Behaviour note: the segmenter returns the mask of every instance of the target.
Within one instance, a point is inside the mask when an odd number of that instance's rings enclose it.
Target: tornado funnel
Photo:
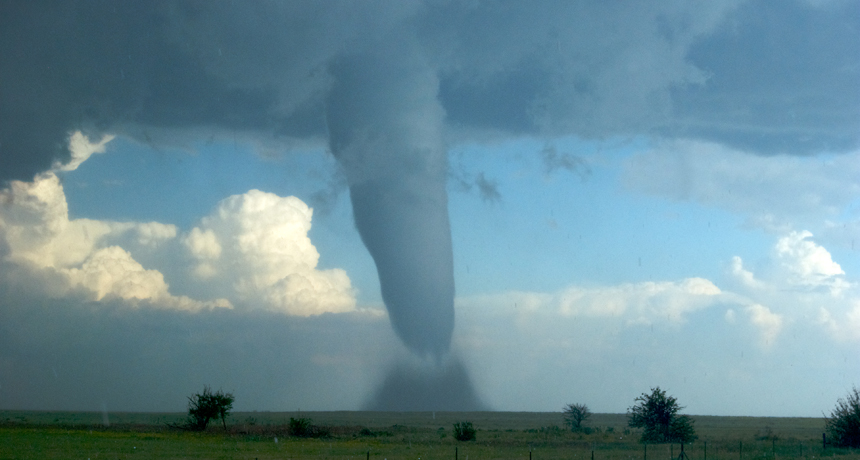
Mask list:
[[[383,298],[394,329],[405,345],[418,355],[430,355],[440,358],[448,352],[454,325],[454,289],[452,248],[446,187],[447,159],[441,134],[444,112],[436,98],[439,82],[431,70],[420,63],[398,59],[395,66],[381,53],[340,58],[330,69],[334,81],[327,103],[327,118],[331,148],[349,180],[355,223],[363,241],[376,264]]]
[[[378,180],[352,186],[350,190],[357,228],[377,267],[382,295],[395,331],[403,342],[416,353],[440,356],[448,351],[454,325],[452,255],[451,241],[444,187],[438,187],[429,194],[426,186],[417,191],[414,185],[401,180]]]

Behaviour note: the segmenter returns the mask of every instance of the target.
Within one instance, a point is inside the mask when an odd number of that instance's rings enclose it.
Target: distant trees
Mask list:
[[[327,427],[314,425],[311,418],[303,418],[305,417],[295,418],[291,417],[289,421],[288,430],[291,436],[306,438],[320,438],[329,437],[331,433],[330,429]]]
[[[309,418],[295,418],[291,417],[289,421],[288,430],[290,435],[298,437],[311,437],[313,433],[313,429],[312,420]]]
[[[860,446],[860,391],[855,386],[845,399],[839,398],[836,406],[831,413],[830,417],[826,417],[826,430],[830,438],[831,443],[837,446],[855,448]]]
[[[203,392],[195,394],[189,397],[188,410],[188,421],[184,426],[184,428],[197,431],[201,431],[205,430],[210,420],[220,418],[226,432],[226,417],[232,409],[232,405],[234,401],[234,396],[230,393],[224,393],[220,390],[214,393],[211,390],[208,386],[204,386]]]
[[[476,430],[473,426],[471,422],[458,422],[453,425],[453,430],[455,439],[459,441],[472,441],[476,440]]]
[[[643,394],[635,399],[638,403],[628,409],[628,426],[636,428],[643,428],[643,432],[639,442],[658,443],[677,442],[684,443],[694,441],[697,437],[693,425],[693,420],[685,415],[678,415],[678,411],[684,408],[678,405],[676,398],[666,395],[666,392],[657,387],[652,389],[651,394]]]
[[[580,431],[583,427],[582,425],[592,414],[585,404],[568,404],[563,411],[565,424],[569,426],[572,431]]]

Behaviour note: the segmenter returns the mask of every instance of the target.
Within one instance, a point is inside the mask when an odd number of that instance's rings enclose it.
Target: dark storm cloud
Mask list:
[[[0,131],[0,169],[3,179],[27,179],[50,166],[54,160],[67,160],[66,139],[71,130],[127,132],[149,142],[157,129],[178,130],[205,127],[242,131],[251,130],[271,135],[308,137],[324,132],[321,108],[304,104],[326,80],[307,77],[321,61],[308,60],[303,54],[302,40],[313,38],[313,33],[283,33],[305,17],[259,2],[238,8],[226,3],[145,1],[118,2],[106,1],[47,1],[25,2],[3,1],[0,5]],[[289,71],[305,74],[288,85],[278,81],[292,76]],[[315,42],[311,52],[323,54],[327,45]],[[275,64],[282,59],[291,63],[285,70]],[[322,24],[310,22],[306,27],[322,30]],[[233,31],[250,38],[240,39],[232,36]],[[300,10],[313,17],[312,7]]]
[[[767,2],[710,2],[694,5],[683,2],[616,4],[601,2],[506,3],[502,2],[340,2],[169,2],[51,1],[20,2],[0,1],[0,176],[24,180],[67,157],[64,140],[71,129],[125,131],[143,139],[161,128],[204,127],[255,132],[274,139],[324,139],[327,92],[334,77],[330,65],[340,57],[398,40],[413,40],[416,45],[387,56],[392,62],[422,57],[440,82],[431,96],[446,110],[446,125],[460,136],[490,131],[505,134],[577,134],[587,137],[656,133],[668,136],[703,137],[765,151],[809,152],[819,148],[848,149],[857,147],[860,114],[858,12],[857,2],[831,2],[819,7],[803,2],[788,2],[776,7]]]
[[[745,4],[727,18],[728,26],[696,43],[689,52],[690,61],[709,75],[706,85],[689,87],[673,94],[677,120],[671,127],[671,136],[698,137],[725,143],[742,149],[766,153],[810,153],[856,149],[860,138],[860,8],[859,2],[823,2],[817,7],[804,3],[786,2],[775,7],[769,2],[758,1]]]

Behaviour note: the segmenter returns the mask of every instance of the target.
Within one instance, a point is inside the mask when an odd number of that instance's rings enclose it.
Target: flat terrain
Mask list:
[[[171,429],[166,424],[183,422],[184,413],[117,413],[0,411],[0,458],[79,458],[102,459],[136,458],[197,459],[333,459],[353,460],[516,459],[524,460],[578,459],[613,459],[678,459],[680,445],[643,445],[638,442],[638,433],[627,428],[625,414],[596,414],[588,421],[589,433],[573,433],[564,429],[561,413],[469,412],[276,412],[249,412],[231,414],[226,432],[218,423],[201,433]],[[860,459],[860,452],[822,447],[823,418],[777,418],[693,416],[699,440],[684,447],[689,459],[732,459],[817,458]],[[291,417],[312,418],[314,425],[327,427],[330,436],[314,439],[288,436],[287,425]],[[478,430],[476,442],[460,442],[453,439],[452,425],[461,421],[471,421]]]

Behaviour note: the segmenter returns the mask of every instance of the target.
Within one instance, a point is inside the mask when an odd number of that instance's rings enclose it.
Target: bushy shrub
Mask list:
[[[453,430],[455,439],[459,441],[472,441],[476,440],[476,430],[473,426],[471,422],[458,422],[453,425]]]
[[[548,437],[549,435],[556,436],[561,436],[563,432],[561,428],[555,425],[551,426],[542,427],[537,431],[542,434]]]
[[[290,435],[298,437],[311,437],[313,432],[313,427],[311,418],[294,418],[290,417],[288,428]]]
[[[313,425],[311,418],[293,418],[291,417],[289,421],[288,428],[289,434],[296,437],[313,438],[327,437],[331,435],[331,430],[327,427]]]
[[[767,425],[758,431],[755,436],[755,439],[761,441],[774,441],[779,439],[779,436],[774,432],[772,426]]]
[[[860,391],[855,386],[849,393],[847,397],[838,399],[836,407],[831,413],[830,417],[826,417],[826,430],[833,445],[841,447],[850,447],[855,448],[860,447]]]

